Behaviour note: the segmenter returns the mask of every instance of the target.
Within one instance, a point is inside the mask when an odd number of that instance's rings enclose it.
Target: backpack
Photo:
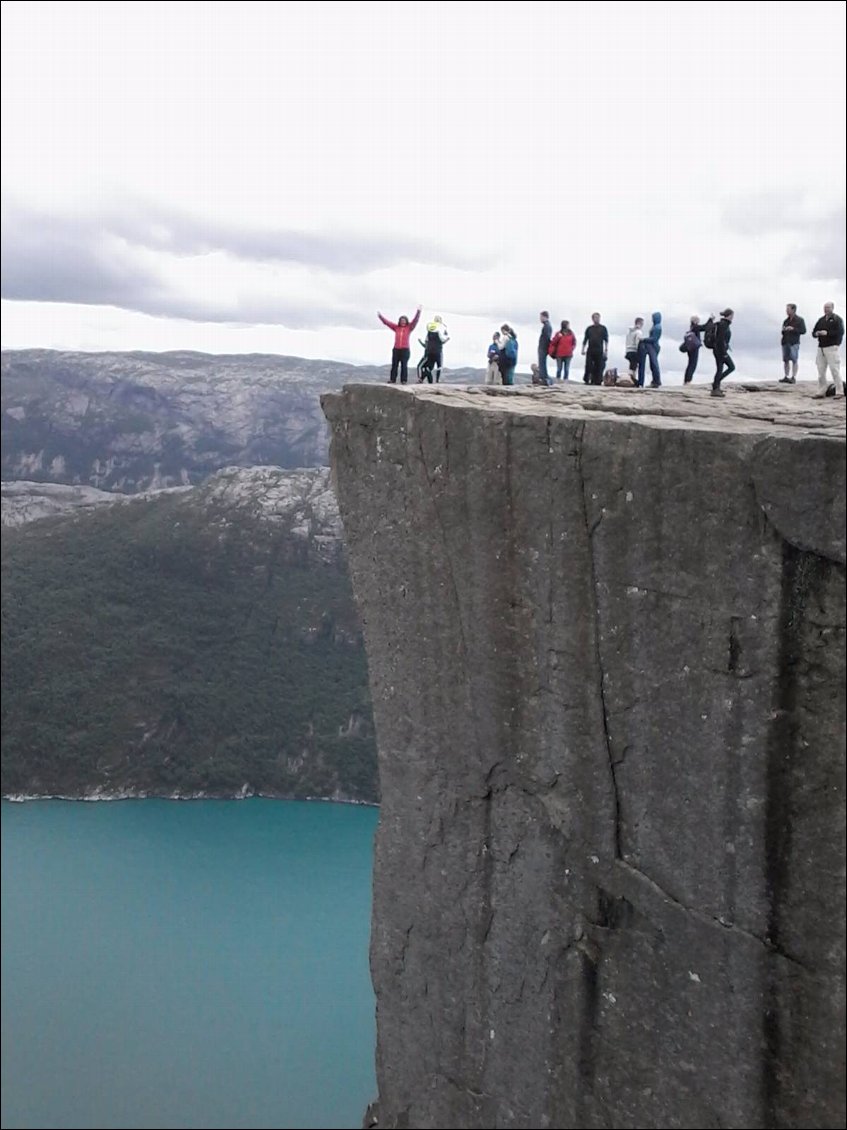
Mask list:
[[[427,333],[425,347],[428,353],[432,354],[436,354],[440,352],[443,344],[438,330],[429,330]]]
[[[714,320],[710,319],[705,326],[702,339],[702,343],[707,349],[714,350],[716,344],[717,334],[717,324]]]
[[[506,342],[501,354],[505,361],[507,367],[513,367],[517,364],[518,350],[516,339],[510,336]]]

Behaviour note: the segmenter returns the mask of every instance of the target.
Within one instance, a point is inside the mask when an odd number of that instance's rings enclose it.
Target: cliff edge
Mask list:
[[[844,1125],[845,401],[812,402],[810,389],[736,387],[718,402],[702,388],[641,392],[585,388],[538,390],[368,385],[322,398],[332,430],[332,463],[355,590],[364,621],[378,741],[382,804],[376,845],[371,966],[377,1001],[378,1118],[380,1127],[834,1127]]]

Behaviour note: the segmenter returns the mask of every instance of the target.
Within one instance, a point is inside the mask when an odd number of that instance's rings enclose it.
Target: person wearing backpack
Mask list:
[[[508,324],[504,323],[501,327],[502,342],[499,357],[499,366],[503,385],[514,385],[514,375],[518,358],[518,344],[515,332]]]
[[[435,382],[439,383],[442,369],[443,357],[443,345],[450,339],[440,315],[435,315],[431,321],[426,324],[426,338],[424,344],[426,365],[435,377]]]
[[[547,362],[551,340],[553,335],[549,312],[541,310],[539,317],[541,324],[541,329],[538,342],[538,370],[541,384],[551,385],[547,369]]]
[[[556,381],[568,381],[571,360],[577,344],[575,335],[571,329],[568,320],[562,320],[560,329],[551,340],[548,354],[556,360]]]
[[[704,332],[704,344],[708,345],[708,340],[713,340],[713,350],[716,368],[711,393],[712,397],[724,397],[725,394],[721,387],[722,380],[736,370],[735,364],[730,356],[731,326],[734,316],[734,312],[731,308],[727,308],[720,313],[720,320],[716,323],[711,318]]]
[[[702,345],[701,338],[703,327],[700,323],[699,315],[691,315],[689,329],[685,332],[682,344],[687,355],[687,363],[683,379],[684,384],[691,383],[698,364],[700,350]]]

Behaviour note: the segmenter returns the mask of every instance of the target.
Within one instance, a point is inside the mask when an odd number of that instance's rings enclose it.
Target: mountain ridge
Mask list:
[[[327,428],[318,402],[321,394],[351,382],[386,382],[389,366],[355,366],[337,362],[268,354],[207,354],[191,351],[90,353],[50,350],[6,350],[0,356],[3,478],[86,486],[127,493],[196,484],[223,466],[275,465],[287,469],[328,464]],[[446,375],[445,382],[479,380],[482,371],[458,370]]]

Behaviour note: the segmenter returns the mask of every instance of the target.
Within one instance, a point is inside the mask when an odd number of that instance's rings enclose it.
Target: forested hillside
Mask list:
[[[2,791],[9,794],[116,795],[233,795],[243,790],[295,797],[317,796],[377,800],[375,754],[363,643],[353,603],[327,471],[293,472],[261,468],[221,473],[203,487],[42,521],[3,531]]]

